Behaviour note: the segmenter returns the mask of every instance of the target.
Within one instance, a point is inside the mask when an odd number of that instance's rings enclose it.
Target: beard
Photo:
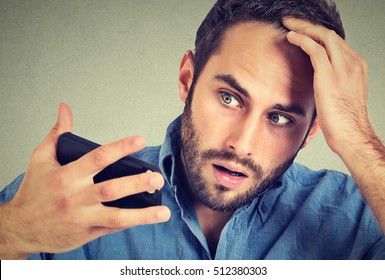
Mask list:
[[[233,211],[249,203],[268,189],[273,186],[275,186],[283,174],[292,164],[298,152],[292,157],[283,163],[268,171],[264,171],[262,167],[254,162],[252,158],[242,158],[235,154],[227,150],[221,150],[211,149],[202,151],[200,147],[201,141],[192,120],[191,100],[186,102],[182,118],[181,138],[182,144],[182,155],[184,162],[184,167],[190,192],[198,202],[202,203],[209,208],[216,211]],[[219,184],[211,186],[208,182],[202,175],[204,166],[210,166],[209,162],[214,160],[220,160],[231,161],[244,167],[250,170],[251,184],[249,188],[242,192],[235,192]]]

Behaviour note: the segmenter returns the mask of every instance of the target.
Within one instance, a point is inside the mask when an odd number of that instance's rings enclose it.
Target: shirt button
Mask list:
[[[263,201],[261,209],[263,213],[266,213],[268,211],[268,207],[267,206]]]

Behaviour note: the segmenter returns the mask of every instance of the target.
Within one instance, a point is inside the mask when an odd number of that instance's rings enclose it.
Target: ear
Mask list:
[[[186,100],[193,80],[194,74],[194,57],[192,51],[188,50],[184,55],[180,64],[179,78],[178,83],[178,87],[180,98],[184,103]]]
[[[319,129],[318,119],[316,118],[314,121],[312,126],[307,136],[307,137],[302,146],[301,149],[307,146],[310,142],[316,135]]]

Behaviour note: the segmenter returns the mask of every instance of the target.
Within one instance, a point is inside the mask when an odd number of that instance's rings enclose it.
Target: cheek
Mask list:
[[[304,127],[284,129],[269,126],[266,130],[266,134],[263,138],[264,140],[259,152],[264,157],[265,161],[275,165],[283,162],[294,156],[298,151],[302,145],[304,139],[307,131]]]
[[[243,121],[248,116],[241,115],[224,110],[218,101],[214,97],[214,95],[208,92],[204,92],[197,86],[192,102],[192,120],[200,141],[200,150],[206,150],[211,148],[218,149],[222,149],[226,148],[226,139],[231,138],[232,133],[237,132],[239,127],[242,127]],[[255,131],[253,157],[255,162],[268,169],[284,162],[293,156],[300,148],[307,131],[305,124],[299,126],[288,128],[278,128],[269,123],[264,116],[259,115],[254,118],[259,121],[258,131]]]
[[[199,138],[200,145],[200,149],[205,150],[213,148],[216,149],[222,148],[221,140],[224,134],[220,132],[223,131],[223,123],[218,119],[221,119],[210,111],[207,112],[203,109],[199,110],[192,111],[192,118],[195,129],[197,134]]]
[[[192,119],[200,140],[200,150],[216,149],[218,150],[223,149],[227,149],[228,139],[232,137],[239,129],[241,119],[238,115],[227,112],[223,108],[218,102],[206,102],[203,104],[196,102],[192,108]]]
[[[229,126],[232,118],[227,118],[222,115],[220,106],[217,100],[214,100],[213,95],[203,93],[197,94],[197,89],[194,96],[191,109],[192,111],[192,119],[195,128],[200,137],[204,139],[204,143],[206,146],[215,140],[219,140],[223,134],[225,127]],[[206,98],[200,98],[202,94]],[[222,134],[219,133],[222,131]]]

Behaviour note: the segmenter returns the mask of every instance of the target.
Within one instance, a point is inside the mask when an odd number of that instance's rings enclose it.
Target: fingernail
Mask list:
[[[295,36],[293,35],[298,34],[294,31],[290,30],[287,34],[287,36]]]
[[[136,137],[134,141],[136,146],[138,147],[142,147],[145,146],[145,139],[143,137],[139,136],[137,137]]]
[[[162,185],[162,181],[158,176],[154,176],[152,177],[151,177],[149,182],[151,187],[156,188],[160,188]]]
[[[282,21],[287,21],[288,20],[295,19],[295,17],[291,16],[284,16],[286,17],[282,17]]]
[[[162,210],[157,213],[157,218],[162,221],[165,221],[169,219],[169,211],[167,210]]]

